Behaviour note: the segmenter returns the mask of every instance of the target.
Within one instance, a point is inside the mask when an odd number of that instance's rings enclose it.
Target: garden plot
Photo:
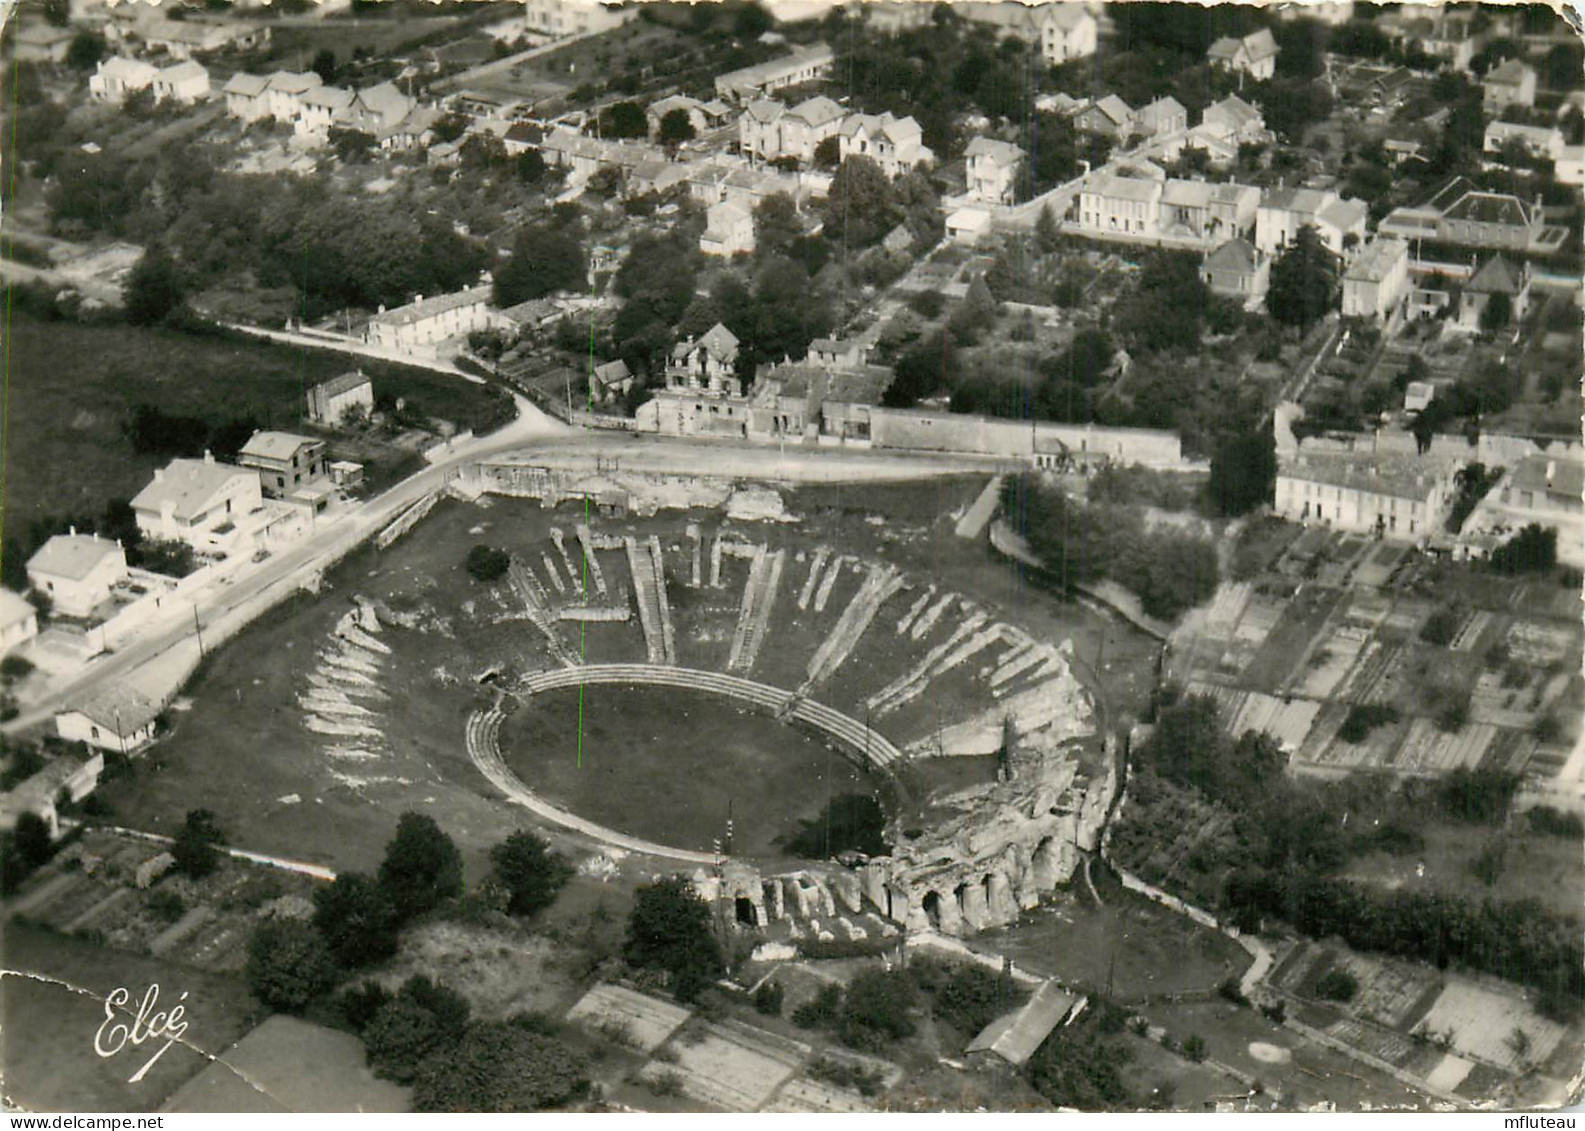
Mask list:
[[[647,1081],[674,1072],[681,1078],[683,1090],[694,1098],[729,1111],[755,1111],[770,1100],[780,1086],[801,1067],[810,1050],[806,1045],[742,1025],[705,1023],[694,1039],[676,1039],[669,1045],[677,1060],[672,1066],[653,1059],[640,1073]]]
[[[1458,768],[1474,769],[1478,767],[1497,734],[1497,728],[1484,723],[1469,723],[1454,733],[1443,733],[1430,719],[1415,718],[1402,744],[1385,766],[1402,773],[1441,775]]]
[[[1353,668],[1370,642],[1371,629],[1353,624],[1341,624],[1328,633],[1310,654],[1303,672],[1296,681],[1294,693],[1319,699],[1330,697]]]
[[[1409,550],[1408,546],[1384,542],[1358,564],[1354,577],[1354,583],[1358,586],[1374,589],[1383,586]]]
[[[647,1053],[662,1045],[691,1015],[690,1010],[617,985],[602,983],[590,990],[567,1012],[567,1020],[577,1021],[598,1032],[621,1031],[623,1043]]]
[[[1322,703],[1301,699],[1286,700],[1258,692],[1250,692],[1203,683],[1190,683],[1189,690],[1192,694],[1210,696],[1216,700],[1222,717],[1231,735],[1237,738],[1250,731],[1264,732],[1275,738],[1284,750],[1291,752],[1300,750],[1322,708]]]
[[[1423,1018],[1422,1025],[1429,1034],[1450,1035],[1452,1046],[1458,1053],[1517,1074],[1545,1061],[1567,1034],[1563,1027],[1537,1014],[1522,997],[1455,977],[1450,980]]]
[[[1520,619],[1509,628],[1506,640],[1513,659],[1535,667],[1545,667],[1562,662],[1575,648],[1575,633],[1569,628]]]
[[[1536,712],[1529,707],[1530,696],[1525,693],[1525,688],[1507,687],[1503,672],[1483,670],[1470,694],[1471,717],[1478,722],[1519,729],[1529,728],[1535,722]]]

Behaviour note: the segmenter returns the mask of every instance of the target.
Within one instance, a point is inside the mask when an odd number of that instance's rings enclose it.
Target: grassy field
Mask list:
[[[777,854],[777,842],[797,833],[801,819],[813,818],[833,795],[870,792],[868,776],[812,735],[727,700],[670,688],[599,685],[537,694],[506,720],[501,743],[508,765],[539,795],[614,829],[680,848],[709,851],[713,837],[723,836],[729,813],[735,823],[734,852],[757,856]]]
[[[0,1014],[4,1015],[3,1054],[7,1100],[36,1111],[152,1111],[208,1063],[204,1054],[219,1054],[256,1023],[261,1012],[241,980],[197,971],[172,963],[114,951],[9,921],[4,928],[4,968],[38,977],[0,976]],[[159,984],[159,1009],[175,1005],[184,993],[187,1027],[182,1044],[171,1047],[137,1085],[127,1081],[165,1043],[146,1041],[106,1058],[94,1054],[95,1033],[106,1020],[104,996],[123,987],[137,1003],[151,984]]]
[[[358,359],[327,351],[300,349],[240,338],[194,336],[171,331],[44,321],[15,313],[7,342],[4,444],[3,516],[8,537],[43,516],[100,515],[111,498],[128,498],[143,488],[162,459],[135,453],[122,428],[134,406],[147,402],[170,414],[200,417],[214,426],[249,417],[263,427],[300,428],[307,387],[357,367]],[[420,369],[363,361],[362,368],[373,377],[376,396],[389,393],[462,427],[488,419],[496,404],[495,394],[485,387]]]

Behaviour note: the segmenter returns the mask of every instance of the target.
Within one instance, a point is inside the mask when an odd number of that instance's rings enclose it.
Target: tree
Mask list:
[[[337,156],[345,163],[352,164],[359,162],[373,152],[376,146],[376,138],[372,134],[358,129],[338,127],[331,127],[327,133],[327,140]]]
[[[549,906],[573,873],[573,869],[560,854],[553,851],[544,839],[528,831],[518,830],[490,851],[494,879],[507,891],[509,898],[507,909],[511,914],[522,916],[531,915]]]
[[[1035,236],[1037,250],[1042,254],[1052,254],[1060,248],[1060,235],[1058,226],[1049,204],[1044,204],[1041,209],[1036,221]]]
[[[1479,316],[1479,327],[1483,333],[1494,334],[1506,328],[1510,324],[1512,313],[1512,303],[1509,295],[1500,291],[1490,294]]]
[[[757,249],[766,256],[783,254],[790,245],[802,235],[803,226],[798,214],[797,207],[791,196],[785,193],[773,193],[764,198],[754,211]]]
[[[663,116],[660,123],[657,140],[663,145],[673,147],[694,139],[698,135],[686,109],[679,108],[670,111]]]
[[[108,47],[103,37],[93,32],[83,31],[74,36],[68,47],[66,58],[67,65],[74,69],[84,71],[92,70],[107,55]]]
[[[182,307],[185,297],[185,288],[181,275],[174,262],[159,245],[151,245],[130,272],[122,291],[126,318],[133,325],[154,325],[164,320]]]
[[[70,18],[70,0],[42,0],[41,8],[45,19],[52,27],[62,28],[69,26]]]
[[[816,146],[813,152],[813,157],[816,168],[823,170],[835,170],[842,160],[840,150],[840,138],[834,134],[821,140]]]
[[[1491,555],[1491,565],[1497,572],[1510,575],[1551,570],[1557,563],[1557,529],[1533,523],[1524,527],[1512,538],[1497,548]]]
[[[445,1057],[432,1059],[418,1071],[412,1104],[418,1112],[527,1112],[564,1105],[587,1091],[588,1077],[581,1058],[557,1038],[533,1031],[522,1019],[471,1024],[456,1047],[448,1050]]]
[[[648,122],[643,110],[637,103],[630,101],[620,101],[606,108],[599,117],[599,130],[602,137],[614,139],[633,138],[644,138],[648,136]]]
[[[363,1037],[368,1058],[377,1075],[403,1084],[412,1083],[422,1071],[438,1062],[431,1058],[462,1033],[462,1028],[450,1030],[430,1007],[404,987],[403,991],[379,1009],[364,1030]]]
[[[1311,224],[1302,226],[1290,245],[1281,251],[1271,267],[1267,307],[1272,316],[1307,333],[1310,327],[1335,305],[1337,294],[1337,268],[1335,258],[1321,241],[1318,231]]]
[[[461,856],[455,845],[431,817],[407,811],[400,816],[396,833],[389,845],[379,870],[379,882],[390,897],[400,919],[405,921],[461,896],[463,885]]]
[[[515,169],[518,180],[523,184],[538,185],[544,181],[549,169],[539,151],[531,149],[524,151],[518,155]]]
[[[466,569],[474,580],[487,583],[497,580],[506,574],[510,566],[510,555],[505,551],[477,543],[470,551],[466,560]]]
[[[19,815],[15,825],[11,850],[28,871],[34,869],[49,861],[54,851],[54,842],[48,822],[34,812],[26,811]]]
[[[323,936],[340,964],[350,969],[357,969],[384,960],[395,953],[398,945],[398,916],[390,897],[375,879],[359,873],[343,873],[331,884],[320,888],[314,892],[314,924]]]
[[[211,812],[203,808],[187,812],[182,828],[178,831],[171,849],[176,868],[189,877],[200,878],[214,872],[218,862],[216,846],[224,843],[224,837]]]
[[[825,210],[824,233],[827,239],[851,248],[863,248],[879,241],[896,223],[898,218],[889,181],[877,163],[867,156],[853,155],[844,159],[832,179]]]
[[[1318,979],[1315,986],[1315,994],[1324,1000],[1343,1002],[1351,1001],[1358,992],[1359,986],[1357,979],[1345,969],[1334,968],[1329,970]]]
[[[249,942],[246,975],[250,990],[264,1004],[279,1011],[295,1013],[330,990],[340,976],[334,958],[320,933],[309,924],[300,920],[278,919],[263,923],[255,930]]]
[[[1213,452],[1208,490],[1214,504],[1223,516],[1241,515],[1270,502],[1277,469],[1274,433],[1268,429],[1258,432],[1239,433],[1224,438]]]
[[[527,227],[520,232],[515,240],[512,255],[495,272],[494,294],[496,306],[505,307],[584,285],[587,273],[587,263],[581,242],[566,230],[546,224]]]
[[[850,983],[843,999],[838,1032],[843,1043],[863,1051],[878,1051],[890,1043],[906,1039],[916,1031],[911,1014],[915,1003],[914,985],[903,971],[865,970]]]
[[[313,73],[317,74],[323,83],[328,86],[334,83],[337,72],[337,62],[335,52],[328,48],[322,48],[315,55],[309,68]]]
[[[763,982],[756,988],[753,998],[753,1004],[756,1012],[768,1016],[781,1016],[785,995],[784,989],[778,981],[771,979]]]
[[[447,143],[454,142],[466,132],[469,123],[466,117],[456,112],[451,112],[441,117],[435,121],[431,128],[433,134],[440,142]]]
[[[631,966],[665,970],[670,976],[670,988],[679,1001],[690,1002],[720,974],[723,964],[711,928],[711,910],[680,877],[672,877],[638,890],[628,924],[623,956]]]
[[[769,12],[757,3],[750,2],[736,6],[733,17],[732,30],[733,38],[745,41],[755,40],[774,28],[776,22]]]

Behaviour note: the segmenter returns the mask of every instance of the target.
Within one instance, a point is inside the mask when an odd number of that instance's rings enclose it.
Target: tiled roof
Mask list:
[[[123,685],[111,685],[70,707],[64,713],[75,711],[82,714],[92,722],[113,733],[123,735],[131,733],[153,722],[160,712],[160,705],[134,689]]]
[[[263,93],[269,85],[269,78],[262,76],[257,76],[243,72],[238,72],[228,80],[224,89],[224,93],[235,94],[252,97]]]
[[[1124,177],[1108,174],[1102,174],[1091,181],[1081,190],[1106,197],[1132,201],[1147,202],[1157,200],[1162,190],[1162,183],[1152,180]]]
[[[350,372],[330,379],[314,387],[314,392],[324,397],[334,397],[370,383],[370,378],[360,372]]]
[[[1408,245],[1404,241],[1388,237],[1381,237],[1366,246],[1345,271],[1345,280],[1363,282],[1381,282],[1399,261],[1407,257]]]
[[[157,74],[157,80],[169,83],[175,83],[194,78],[203,78],[207,80],[209,76],[207,69],[195,61],[189,60],[161,70]]]
[[[1466,193],[1443,214],[1448,219],[1525,227],[1529,227],[1529,215],[1523,203],[1512,195],[1472,191]]]
[[[989,157],[999,165],[1010,166],[1019,162],[1026,155],[1018,145],[1002,140],[978,136],[969,143],[965,150],[965,156],[970,159],[978,157]]]
[[[106,556],[123,556],[123,550],[116,541],[91,535],[67,535],[54,535],[29,559],[26,569],[72,580],[80,580],[88,576]]]
[[[1527,74],[1531,77],[1535,76],[1536,72],[1518,59],[1509,59],[1487,73],[1485,81],[1490,84],[1518,85],[1523,81]]]
[[[1161,198],[1161,204],[1195,208],[1209,208],[1213,194],[1213,187],[1206,182],[1189,180],[1170,179],[1165,182]]]
[[[1513,473],[1512,486],[1520,490],[1543,491],[1571,501],[1574,506],[1579,506],[1585,493],[1585,465],[1576,458],[1556,458],[1542,452],[1524,458]],[[1549,466],[1553,474],[1548,478]]]
[[[1049,980],[1021,1007],[991,1022],[966,1048],[967,1052],[992,1052],[1014,1066],[1022,1065],[1030,1058],[1056,1027],[1072,1010],[1078,998]]]
[[[1239,39],[1232,37],[1223,37],[1215,40],[1210,46],[1207,52],[1208,57],[1215,60],[1230,60],[1236,57],[1243,45]]]
[[[252,457],[271,460],[288,460],[305,446],[321,443],[311,438],[279,431],[256,431],[239,451],[239,457]]]
[[[1207,112],[1216,111],[1220,115],[1233,119],[1235,128],[1242,128],[1261,119],[1261,114],[1256,108],[1235,95],[1231,95],[1207,107]]]
[[[301,101],[304,106],[322,107],[334,112],[342,111],[351,106],[356,96],[353,91],[338,87],[322,86],[304,93],[301,97]]]
[[[269,89],[294,94],[301,94],[323,84],[318,75],[312,72],[297,73],[277,70],[268,77]]]
[[[843,117],[846,111],[835,101],[825,96],[815,96],[803,102],[789,111],[789,115],[796,117],[814,127],[828,124]]]
[[[1497,293],[1512,295],[1519,294],[1523,286],[1523,276],[1500,254],[1490,259],[1477,270],[1464,289],[1469,292],[1488,294]]]
[[[785,105],[781,102],[769,99],[757,99],[748,103],[745,109],[745,113],[754,120],[763,123],[772,123],[778,120],[786,110]]]
[[[135,509],[162,512],[168,502],[172,506],[174,517],[180,520],[187,520],[202,512],[213,498],[237,475],[257,475],[252,471],[232,465],[197,459],[175,459],[131,501]]]
[[[358,107],[376,115],[384,122],[394,124],[406,116],[414,106],[414,101],[405,95],[392,82],[384,82],[356,93],[356,102]]]
[[[1227,241],[1213,251],[1207,258],[1205,266],[1208,270],[1220,272],[1236,272],[1246,274],[1252,274],[1258,266],[1258,254],[1255,246],[1240,238]]]
[[[101,74],[127,81],[150,81],[157,72],[156,68],[142,61],[120,56],[116,56],[101,62],[98,69]]]
[[[375,315],[370,321],[388,325],[405,326],[437,316],[452,310],[488,302],[488,292],[483,289],[461,291],[427,298]]]
[[[1095,102],[1095,106],[1110,119],[1119,124],[1126,124],[1133,116],[1133,109],[1119,96],[1112,94],[1104,97]]]
[[[1393,452],[1364,452],[1304,452],[1281,464],[1279,474],[1287,478],[1425,502],[1438,480],[1452,470],[1452,463],[1446,459]]]

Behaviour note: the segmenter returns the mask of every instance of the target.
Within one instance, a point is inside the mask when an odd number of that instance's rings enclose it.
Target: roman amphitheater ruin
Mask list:
[[[854,938],[928,929],[959,936],[1011,922],[1069,879],[1097,842],[1116,789],[1115,753],[1087,675],[1082,678],[1069,642],[1038,640],[968,594],[894,563],[810,536],[774,490],[707,478],[564,470],[506,457],[467,467],[446,489],[451,496],[487,509],[512,497],[558,509],[532,550],[514,549],[508,573],[477,603],[533,643],[526,670],[470,672],[485,695],[466,723],[468,757],[502,796],[614,852],[647,853],[690,876],[704,898],[725,901],[745,927],[776,928],[791,937]],[[539,794],[508,765],[502,727],[556,689],[605,685],[660,687],[732,700],[769,719],[813,733],[877,779],[900,782],[906,768],[976,759],[994,772],[887,808],[889,855],[807,863],[801,867],[721,851],[679,847],[608,828]],[[363,597],[337,625],[300,700],[308,729],[324,736],[327,754],[352,769],[375,762],[381,748],[379,666],[403,629],[422,630],[413,617]],[[588,640],[619,642],[594,655]],[[392,540],[414,524],[392,523]]]

